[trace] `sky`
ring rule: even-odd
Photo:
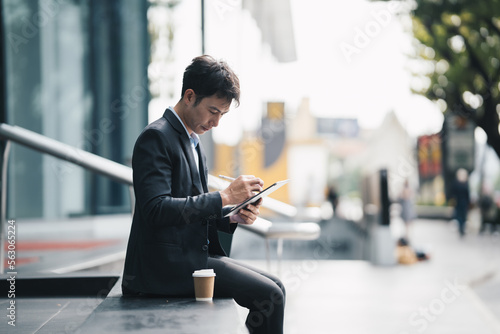
[[[414,51],[411,35],[411,21],[399,1],[393,3],[358,0],[290,0],[298,60],[288,63],[279,63],[272,61],[268,47],[262,44],[259,30],[250,14],[240,11],[242,0],[206,0],[206,20],[207,52],[215,57],[226,59],[240,77],[242,89],[242,103],[236,112],[230,112],[213,132],[215,141],[235,144],[244,130],[254,130],[258,128],[264,110],[262,101],[285,101],[287,109],[296,110],[304,97],[309,97],[312,114],[319,117],[357,118],[361,127],[372,129],[380,125],[388,111],[394,111],[402,124],[412,136],[435,133],[441,129],[443,115],[435,105],[424,97],[412,93],[410,87],[416,79],[412,78],[410,68],[416,64],[408,56]],[[179,74],[172,87],[180,86],[182,73],[189,60],[200,53],[199,22],[199,13],[192,10],[200,5],[198,0],[184,0],[177,9],[176,36],[176,70]],[[152,101],[151,121],[163,113],[165,103],[172,106],[178,98],[177,93],[175,99]]]
[[[409,67],[411,63],[409,55],[413,52],[412,40],[410,31],[411,23],[407,14],[398,14],[406,10],[399,2],[392,6],[385,3],[375,3],[362,0],[338,1],[329,1],[313,0],[308,1],[292,0],[292,6],[298,55],[297,66],[304,80],[301,90],[310,95],[312,111],[316,115],[326,117],[358,117],[361,127],[372,128],[379,126],[388,111],[395,111],[400,121],[411,135],[417,135],[439,131],[442,123],[442,114],[434,104],[421,96],[411,93],[410,85],[412,78]]]

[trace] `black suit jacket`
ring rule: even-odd
[[[225,255],[218,238],[217,230],[233,233],[237,224],[230,224],[229,218],[223,218],[222,200],[218,192],[208,192],[206,159],[200,144],[198,145],[199,159],[199,166],[196,166],[190,141],[185,129],[171,110],[167,109],[162,117],[145,128],[136,141],[132,159],[134,190],[136,198],[135,210],[127,250],[122,285],[123,293],[140,293],[176,296],[194,296],[192,272],[207,267],[208,254]]]

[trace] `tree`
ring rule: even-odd
[[[413,33],[417,41],[417,53],[419,58],[427,61],[431,70],[426,75],[428,83],[414,90],[437,102],[445,113],[456,113],[471,120],[485,131],[488,143],[500,158],[500,135],[499,131],[500,95],[500,0],[416,0],[416,6],[412,9]]]

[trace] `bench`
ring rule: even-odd
[[[235,333],[240,334],[248,333],[244,321],[239,315],[238,306],[233,299],[214,299],[214,303],[196,302],[194,298],[172,298],[122,297],[120,277],[112,275],[96,276],[90,273],[72,273],[55,277],[50,275],[26,276],[16,276],[15,281],[15,298],[8,298],[7,293],[12,283],[7,280],[10,276],[0,274],[0,289],[7,292],[0,299],[0,305],[5,306],[6,315],[13,300],[12,313],[18,333],[107,333],[178,333],[198,333],[215,334]],[[8,317],[0,328],[6,328]]]
[[[264,239],[266,243],[266,256],[269,268],[270,264],[270,250],[269,241],[274,239],[278,241],[277,250],[277,254],[278,264],[281,260],[283,251],[283,240],[316,240],[320,235],[321,230],[319,225],[317,223],[307,222],[277,222],[273,223],[265,219],[258,217],[253,225],[245,225],[241,224],[239,227],[258,235]]]
[[[168,333],[187,334],[196,333],[213,334],[236,333],[248,333],[243,321],[238,314],[238,307],[233,299],[214,299],[213,303],[207,302],[198,302],[193,298],[141,297],[123,297],[121,290],[121,278],[116,283],[106,298],[85,321],[77,330],[81,333],[107,334],[114,333],[138,333],[145,334]]]

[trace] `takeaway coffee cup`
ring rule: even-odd
[[[216,274],[214,273],[213,269],[205,269],[201,270],[197,270],[192,274],[194,281],[195,296],[197,301],[212,301],[214,288],[214,283]]]

